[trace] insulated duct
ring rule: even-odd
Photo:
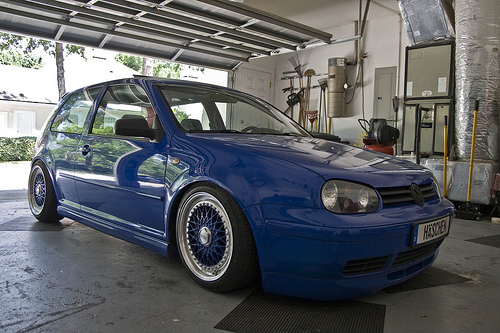
[[[346,72],[347,58],[330,58],[328,61],[328,79],[327,83],[328,91],[328,107],[327,118],[335,118],[344,117],[345,107],[345,92],[346,76]]]
[[[412,46],[418,44],[426,44],[445,39],[448,40],[454,37],[454,30],[453,9],[448,0],[398,0],[400,10],[408,37]]]
[[[475,158],[488,161],[499,162],[500,153],[499,145],[500,71],[499,57],[500,41],[500,7],[497,0],[457,0],[455,5],[457,26],[456,47],[456,96],[457,100],[455,125],[456,129],[456,151],[458,159],[469,159],[471,151],[474,104],[476,99],[480,101],[476,134],[475,153]]]

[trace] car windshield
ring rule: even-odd
[[[210,132],[225,133],[223,132],[250,134],[289,135],[298,136],[310,136],[305,130],[292,120],[275,108],[264,102],[240,93],[224,90],[186,86],[159,85],[158,87],[170,106],[178,122],[188,132]]]

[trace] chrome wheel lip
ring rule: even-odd
[[[40,166],[36,165],[32,169],[30,173],[28,188],[28,199],[30,208],[32,212],[35,216],[40,214],[45,206],[46,200],[46,180],[43,171]]]
[[[233,251],[233,234],[229,216],[224,207],[216,197],[206,192],[198,192],[193,194],[185,201],[180,210],[177,223],[177,232],[179,244],[179,249],[186,265],[191,272],[199,279],[206,282],[216,281],[224,275],[228,268],[231,262]]]

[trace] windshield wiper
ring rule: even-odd
[[[230,129],[219,129],[215,130],[205,130],[201,132],[210,133],[240,133],[239,131]]]
[[[289,136],[302,137],[305,135],[301,135],[298,133],[289,132],[287,133],[282,133],[271,131],[267,132],[262,130],[257,132],[241,132],[237,130],[229,129],[222,129],[218,130],[207,130],[201,131],[199,132],[212,133],[237,133],[241,134],[262,135],[280,135]]]
[[[271,135],[287,136],[302,137],[304,136],[298,133],[294,133],[290,132],[286,133],[269,133],[263,132],[265,133],[260,133],[258,134]]]
[[[222,130],[218,130],[218,132],[223,133],[240,133],[240,131],[229,129],[224,129]]]

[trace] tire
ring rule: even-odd
[[[50,223],[55,223],[63,218],[57,213],[57,201],[51,179],[45,166],[41,161],[36,161],[33,165],[30,172],[28,186],[28,200],[31,211],[35,218],[41,222]]]
[[[183,263],[192,279],[207,289],[217,292],[225,292],[235,290],[248,285],[255,281],[259,274],[257,253],[253,235],[247,220],[242,210],[232,197],[220,188],[209,186],[197,186],[186,194],[183,198],[177,216],[176,233],[178,249]]]

